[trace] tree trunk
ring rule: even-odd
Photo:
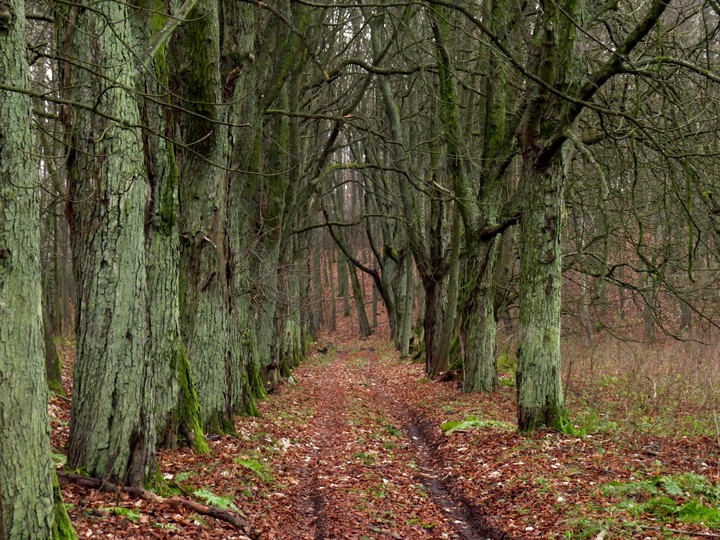
[[[398,335],[397,342],[398,350],[403,357],[409,355],[409,349],[414,323],[414,315],[415,293],[417,288],[415,282],[415,278],[413,270],[413,258],[408,254],[404,260],[404,279],[405,283],[404,288],[402,316],[397,318],[397,331]]]
[[[228,177],[228,240],[232,256],[231,281],[234,317],[239,339],[238,348],[240,366],[245,368],[247,384],[242,393],[233,398],[235,410],[241,410],[253,414],[257,413],[254,398],[267,395],[260,374],[260,360],[254,307],[252,302],[253,278],[251,268],[254,245],[253,231],[251,220],[253,203],[247,191],[250,173],[238,171],[253,171],[259,168],[256,140],[261,120],[257,95],[257,69],[253,60],[256,56],[255,39],[259,24],[258,11],[254,6],[233,2],[223,2],[224,38],[223,61],[227,100],[231,103],[228,116],[230,123],[235,124],[247,123],[249,127],[230,129],[230,157]]]
[[[425,293],[425,310],[423,322],[424,332],[426,367],[426,372],[430,378],[434,378],[447,371],[449,364],[449,360],[448,355],[440,355],[437,341],[440,337],[443,320],[444,287],[442,281],[436,281],[429,279],[423,281]]]
[[[180,281],[180,325],[199,399],[203,423],[206,429],[215,433],[233,432],[232,386],[239,369],[233,344],[237,336],[232,333],[230,299],[228,279],[229,251],[226,232],[227,200],[227,176],[221,167],[228,161],[228,141],[227,126],[212,121],[225,122],[225,109],[219,105],[223,100],[220,70],[220,9],[218,0],[200,0],[172,48],[176,64],[174,72],[181,73],[182,106],[196,114],[185,115],[183,123],[185,142],[192,145],[192,152],[185,153],[179,179]]]
[[[50,390],[57,394],[64,395],[64,391],[62,385],[62,367],[53,338],[50,318],[45,308],[43,306],[43,329],[45,356],[46,379]]]
[[[450,351],[454,330],[457,313],[459,289],[459,278],[461,231],[461,219],[457,209],[453,209],[449,254],[447,255],[448,259],[448,273],[443,314],[442,321],[438,337],[437,355],[448,357],[448,365],[449,363]]]
[[[4,540],[63,539],[76,538],[60,498],[55,500],[53,490],[53,468],[50,456],[49,422],[47,409],[48,389],[45,378],[39,232],[40,218],[37,163],[28,158],[34,152],[31,128],[31,101],[27,95],[0,90],[0,234],[0,371],[0,537]],[[7,25],[0,30],[0,79],[6,84],[23,89],[29,89],[25,27],[25,4],[23,0],[10,0],[3,5],[10,15]]]
[[[320,248],[321,244],[316,237],[312,251],[312,271],[313,293],[313,323],[316,333],[320,331],[325,325],[325,321],[323,305],[322,269]]]
[[[150,186],[150,198],[146,211],[145,233],[147,288],[147,323],[148,331],[147,354],[154,372],[155,412],[159,441],[172,446],[180,435],[200,454],[209,450],[205,441],[198,399],[185,348],[180,339],[179,284],[179,255],[180,245],[178,225],[178,168],[173,144],[157,134],[169,132],[171,121],[168,111],[169,103],[163,104],[154,99],[140,99],[141,115],[149,129],[144,133],[143,142],[144,163]],[[134,27],[138,41],[146,51],[151,42],[167,20],[164,14],[164,3],[160,0],[143,0],[134,18]],[[166,47],[162,47],[148,67],[151,73],[145,75],[137,82],[142,95],[162,96],[169,83],[166,53]]]
[[[67,162],[69,174],[68,201],[77,291],[76,341],[77,348],[71,428],[68,445],[68,467],[85,469],[91,475],[126,484],[139,484],[148,472],[154,456],[155,435],[152,373],[146,361],[146,265],[144,239],[145,211],[148,189],[143,169],[142,135],[139,128],[140,116],[135,96],[128,89],[134,87],[133,70],[135,58],[129,6],[118,2],[107,2],[90,8],[82,2],[70,9],[64,49],[88,66],[107,66],[106,77],[99,77],[75,65],[65,67],[70,76],[63,83],[74,101],[97,104],[97,109],[119,121],[78,109],[74,110]]]
[[[337,312],[336,289],[334,271],[335,266],[334,261],[335,250],[334,246],[326,251],[327,263],[326,269],[330,292],[330,299],[331,303],[330,308],[330,318],[331,316],[330,329],[334,332],[337,328]],[[374,289],[374,294],[373,299],[374,303],[373,308],[374,326],[377,326],[377,289]]]
[[[339,293],[343,300],[343,317],[349,317],[351,313],[349,287],[348,262],[342,251],[338,247],[337,252],[337,257],[338,261],[337,265]],[[345,221],[345,185],[341,185],[335,192],[336,211],[339,221]]]
[[[353,294],[357,311],[360,336],[362,338],[368,337],[370,334],[370,328],[365,308],[362,290],[355,266],[348,262],[347,264],[352,286]]]
[[[496,341],[496,322],[494,310],[495,292],[495,266],[500,238],[496,237],[488,242],[479,242],[471,244],[475,251],[467,263],[466,275],[466,285],[470,290],[470,297],[466,300],[463,328],[465,343],[465,352],[463,362],[463,392],[493,392],[497,385]]]
[[[518,424],[521,431],[529,431],[543,425],[561,429],[565,421],[564,400],[561,379],[560,359],[561,315],[561,237],[563,197],[563,173],[559,159],[540,169],[535,162],[526,159],[524,209],[521,223],[522,249],[520,273],[520,343],[517,374]]]
[[[339,295],[343,298],[343,316],[346,317],[350,316],[350,306],[348,284],[347,262],[345,256],[339,248],[336,250],[337,256],[337,266]],[[343,219],[342,213],[339,219]],[[339,200],[343,200],[340,196]]]

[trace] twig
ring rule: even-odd
[[[399,540],[403,540],[403,537],[402,537],[391,531],[374,527],[371,530],[371,531],[379,534],[383,534],[391,537],[392,538]]]
[[[171,506],[177,506],[186,508],[199,514],[205,515],[228,522],[253,540],[260,540],[261,532],[256,529],[247,521],[233,511],[203,504],[177,496],[165,498],[141,487],[122,487],[99,479],[62,471],[57,471],[58,477],[62,480],[72,482],[80,486],[112,493],[119,493],[123,492],[159,504],[167,504]]]
[[[720,534],[703,532],[674,529],[663,527],[643,525],[641,524],[636,524],[641,528],[649,530],[653,530],[661,532],[668,532],[677,533],[690,536],[695,536],[711,538],[720,538]]]

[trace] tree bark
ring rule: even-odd
[[[348,270],[350,277],[358,318],[360,337],[363,338],[370,336],[370,328],[365,307],[365,302],[355,266],[348,262]]]
[[[463,328],[465,347],[463,362],[463,392],[493,392],[497,386],[496,323],[494,307],[495,293],[495,266],[500,238],[496,237],[488,242],[476,242],[474,246],[475,251],[467,263],[465,284],[468,288],[469,296],[466,300]]]
[[[228,137],[225,110],[220,104],[223,100],[220,67],[220,3],[216,0],[201,0],[189,15],[189,19],[171,46],[175,60],[174,72],[181,74],[182,106],[192,111],[183,117],[184,142],[191,146],[192,151],[185,151],[179,179],[180,283],[180,327],[198,394],[203,424],[206,430],[216,434],[234,431],[232,399],[233,378],[239,375],[238,361],[233,343],[237,336],[232,333],[230,294],[228,279],[229,249],[227,238],[227,176],[223,168],[228,161]]]
[[[180,435],[200,454],[208,451],[203,430],[198,399],[186,351],[180,339],[179,282],[179,264],[180,242],[178,226],[178,169],[174,144],[159,135],[170,132],[172,123],[167,104],[157,99],[140,99],[141,116],[148,129],[143,134],[143,149],[145,170],[149,181],[150,196],[146,211],[145,237],[147,286],[147,324],[148,332],[147,353],[154,374],[155,412],[159,441],[172,446]],[[142,0],[138,5],[140,9],[133,18],[135,32],[143,50],[147,50],[167,21],[165,4],[160,0]],[[163,96],[169,84],[166,48],[164,45],[148,65],[149,73],[141,73],[138,86],[142,96]]]
[[[563,177],[560,160],[556,160],[550,165],[539,170],[532,161],[526,161],[524,208],[521,224],[522,250],[520,273],[520,344],[517,374],[518,424],[521,431],[529,431],[543,425],[561,429],[565,420],[564,399],[561,380],[560,357],[561,315],[561,216],[563,201]]]
[[[232,125],[247,124],[248,127],[237,127],[230,130],[230,156],[228,176],[228,240],[232,258],[230,266],[231,274],[232,311],[239,338],[238,349],[240,366],[246,371],[246,387],[241,389],[236,386],[233,399],[235,410],[242,410],[250,414],[256,414],[255,399],[267,395],[260,374],[260,357],[252,293],[255,280],[251,268],[255,243],[252,224],[253,202],[247,186],[254,182],[253,172],[259,168],[259,146],[256,139],[262,119],[259,111],[258,68],[255,62],[256,53],[256,34],[260,29],[261,20],[254,5],[235,2],[223,2],[224,39],[222,63],[226,98],[230,103],[228,118]]]
[[[53,470],[50,455],[49,422],[47,409],[48,391],[45,377],[39,225],[38,166],[30,157],[34,152],[31,128],[31,101],[27,95],[1,90],[0,95],[0,182],[0,321],[0,490],[0,538],[4,540],[65,539],[76,538],[60,498],[55,499],[53,488]],[[11,0],[4,5],[10,15],[6,26],[0,27],[0,80],[19,89],[29,89],[25,28],[25,4],[23,0]]]
[[[74,101],[97,104],[98,109],[115,120],[80,109],[74,111],[67,158],[69,175],[68,203],[77,291],[76,341],[77,347],[71,427],[68,445],[68,467],[84,469],[92,475],[128,484],[139,484],[148,472],[155,451],[155,434],[152,372],[149,368],[145,352],[147,340],[146,317],[146,269],[144,229],[148,187],[143,168],[142,136],[138,106],[133,93],[134,40],[131,31],[129,6],[118,2],[106,2],[92,7],[83,2],[71,8],[67,19],[64,50],[78,57],[72,65],[64,65],[70,76],[63,83]],[[103,78],[80,66],[106,66]]]

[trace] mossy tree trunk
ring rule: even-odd
[[[199,453],[208,451],[203,431],[198,400],[185,348],[180,339],[179,282],[179,260],[180,246],[178,224],[178,167],[173,143],[159,135],[170,134],[172,121],[167,103],[162,103],[163,98],[147,99],[140,98],[142,122],[149,128],[143,132],[144,163],[150,190],[150,198],[146,210],[145,239],[146,250],[148,343],[147,354],[153,361],[156,423],[159,441],[172,446],[180,436]],[[142,0],[133,20],[137,40],[143,50],[148,50],[168,21],[165,4],[159,0]],[[148,73],[140,73],[138,85],[141,96],[164,96],[169,83],[169,73],[166,50],[167,45],[163,45],[148,66]]]
[[[402,295],[396,295],[397,300],[396,304],[403,304],[402,314],[398,316],[397,323],[397,330],[396,345],[401,355],[405,356],[409,355],[409,351],[414,321],[414,304],[416,287],[415,283],[413,259],[408,253],[403,260],[403,270],[404,286]]]
[[[303,148],[301,142],[301,131],[299,117],[289,118],[288,157],[288,184],[285,193],[285,206],[287,215],[283,228],[283,237],[278,272],[278,277],[283,298],[280,306],[281,312],[277,318],[277,354],[282,376],[289,376],[291,369],[298,366],[304,354],[302,335],[302,323],[299,299],[302,278],[299,271],[301,256],[297,235],[292,234],[291,229],[296,227],[307,217],[299,210],[306,201],[298,201],[298,191],[302,181],[303,161]],[[288,78],[288,102],[289,110],[299,110],[300,86],[300,72],[295,72]]]
[[[622,71],[624,60],[653,28],[669,5],[668,0],[654,0],[647,7],[645,13],[618,44],[613,54],[591,74],[578,77],[578,73],[584,73],[584,67],[577,69],[576,24],[581,7],[577,0],[565,0],[561,2],[541,1],[530,44],[528,66],[536,81],[528,85],[524,114],[517,131],[523,162],[523,216],[521,221],[520,350],[518,356],[518,423],[521,430],[526,431],[544,425],[563,429],[565,416],[560,375],[560,344],[561,236],[563,201],[564,160],[561,154],[564,143],[584,107],[612,76]],[[552,88],[572,96],[573,100],[563,100]]]
[[[48,391],[45,374],[40,256],[40,213],[38,190],[38,165],[31,157],[34,151],[32,132],[31,101],[27,95],[1,90],[0,96],[0,192],[0,330],[0,540],[66,539],[76,538],[69,521],[61,497],[55,498],[53,486],[53,467],[50,455],[49,421],[47,409]],[[25,4],[23,0],[11,0],[4,5],[10,15],[7,24],[0,29],[0,78],[4,83],[20,89],[29,89],[25,28]]]
[[[155,445],[153,374],[147,363],[146,292],[146,267],[144,231],[148,186],[143,165],[142,137],[138,104],[131,90],[135,83],[132,73],[136,61],[129,6],[119,2],[106,2],[91,6],[85,1],[71,7],[66,21],[64,49],[76,55],[73,64],[64,66],[70,76],[62,81],[74,102],[95,103],[99,114],[83,109],[74,110],[68,145],[68,201],[77,291],[76,341],[77,347],[71,427],[68,445],[68,466],[122,484],[140,484],[153,460]],[[103,65],[103,77],[96,76],[91,70]]]
[[[44,305],[43,308],[43,330],[45,354],[46,379],[50,390],[57,394],[64,395],[64,391],[62,385],[62,366],[52,334],[52,323]]]
[[[292,249],[286,234],[288,225],[297,211],[295,207],[295,194],[298,189],[301,175],[299,119],[279,114],[268,115],[259,125],[255,135],[255,157],[252,163],[260,174],[248,176],[248,203],[253,209],[252,223],[257,241],[254,252],[253,271],[257,281],[256,294],[259,307],[256,318],[259,354],[263,377],[267,381],[277,381],[282,362],[280,355],[283,337],[277,334],[283,332],[284,318],[289,312],[278,313],[278,294],[281,277],[279,273],[285,250]],[[276,17],[271,17],[264,30],[262,50],[258,51],[259,77],[258,107],[261,115],[271,107],[285,110],[297,103],[299,76],[307,58],[302,40]],[[278,3],[278,7],[300,33],[308,26],[310,11],[286,0]],[[285,52],[281,55],[277,54],[278,49]]]
[[[496,388],[497,380],[496,351],[496,323],[494,310],[495,290],[494,281],[495,275],[494,268],[497,257],[497,249],[500,239],[496,238],[486,242],[475,242],[466,262],[466,276],[464,284],[467,289],[467,296],[464,302],[463,334],[465,341],[465,348],[463,360],[463,392],[491,392]]]
[[[571,71],[575,32],[572,20],[578,9],[577,0],[567,0],[560,5],[543,1],[543,10],[533,34],[531,61],[537,75],[547,86],[536,84],[529,90],[527,107],[523,120],[523,132],[520,141],[523,157],[522,188],[523,196],[523,216],[521,222],[520,304],[520,341],[517,372],[518,426],[521,431],[528,431],[540,426],[562,428],[566,417],[561,379],[560,360],[562,270],[561,263],[561,242],[564,172],[558,152],[565,138],[558,138],[553,152],[544,151],[548,136],[556,133],[565,105],[547,89],[554,84],[564,88]]]
[[[243,386],[236,383],[232,398],[234,410],[256,414],[255,398],[265,397],[265,389],[260,376],[260,359],[252,293],[254,281],[251,266],[255,248],[252,221],[252,200],[248,193],[248,183],[257,182],[253,172],[259,172],[259,150],[256,139],[262,119],[260,113],[258,82],[258,69],[256,63],[256,35],[262,22],[257,9],[251,5],[235,2],[224,2],[223,7],[224,40],[222,54],[223,78],[226,82],[225,89],[225,99],[231,104],[228,108],[228,123],[237,126],[242,124],[248,127],[233,127],[229,132],[230,139],[228,177],[228,240],[232,257],[230,266],[231,275],[232,312],[238,337],[239,364],[246,374]]]
[[[525,171],[526,193],[521,232],[522,236],[522,252],[520,274],[520,348],[518,354],[517,384],[518,404],[518,425],[522,431],[532,430],[542,425],[560,428],[565,420],[564,401],[560,369],[561,291],[562,275],[560,238],[561,240],[562,174],[557,163],[545,169]]]
[[[506,172],[510,162],[507,156],[513,154],[506,134],[508,110],[512,110],[512,97],[508,93],[507,74],[502,55],[493,46],[485,44],[481,48],[479,56],[485,70],[494,76],[484,78],[481,83],[482,95],[478,106],[479,128],[482,134],[482,165],[479,172],[479,186],[477,199],[464,210],[470,228],[466,232],[467,261],[464,283],[463,332],[465,340],[463,390],[467,392],[481,391],[492,392],[497,385],[495,300],[497,285],[497,265],[501,238],[500,234],[481,235],[480,230],[490,229],[498,225],[505,201],[510,200],[514,191],[511,187]],[[484,0],[484,9],[491,15],[488,19],[488,26],[506,42],[510,42],[513,38],[511,29],[516,27],[520,13],[516,13],[507,0]],[[463,187],[460,192],[468,192],[467,188]]]
[[[258,277],[260,281],[260,308],[257,320],[258,349],[264,372],[263,376],[268,380],[276,378],[277,374],[272,372],[279,370],[279,360],[276,355],[275,345],[277,324],[276,320],[278,295],[278,266],[282,249],[283,227],[285,203],[285,191],[287,187],[287,177],[286,158],[284,151],[276,150],[268,162],[268,175],[263,177],[263,184],[257,193],[266,204],[257,203],[260,214],[256,222],[259,241]],[[271,138],[283,149],[288,141],[289,123],[286,118],[275,116],[270,126]]]
[[[181,105],[192,113],[183,115],[182,128],[184,143],[190,147],[184,151],[179,179],[180,283],[180,327],[198,394],[203,424],[208,431],[222,433],[233,431],[233,386],[235,379],[241,375],[231,316],[231,302],[228,278],[230,257],[227,232],[227,178],[225,166],[228,161],[228,136],[220,70],[220,3],[216,0],[201,0],[189,15],[188,21],[176,35],[171,46],[174,61],[173,72],[180,74],[180,93],[183,99]]]
[[[311,243],[312,283],[313,292],[312,301],[312,315],[313,325],[316,334],[326,325],[323,301],[322,266],[321,254],[322,244],[320,237],[319,231],[315,231],[315,240]]]

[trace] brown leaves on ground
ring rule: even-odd
[[[267,539],[351,539],[600,538],[683,538],[678,531],[712,533],[702,524],[657,523],[652,516],[623,514],[615,502],[600,494],[600,487],[612,481],[631,481],[655,476],[694,472],[718,482],[718,446],[709,438],[671,438],[633,437],[609,433],[573,437],[544,431],[525,437],[511,428],[515,418],[514,389],[502,387],[493,395],[463,395],[454,382],[427,381],[421,365],[403,360],[384,342],[374,339],[362,341],[326,339],[294,374],[292,382],[284,385],[260,405],[261,418],[238,418],[236,436],[210,441],[211,453],[200,457],[185,449],[161,452],[158,462],[168,484],[182,487],[192,497],[211,496],[224,503],[234,504]],[[243,538],[231,525],[182,510],[122,495],[110,495],[68,484],[63,487],[64,500],[71,505],[70,514],[81,538],[151,538],[226,539]],[[56,397],[51,403],[56,447],[64,443],[68,403]],[[482,419],[475,427],[444,434],[439,427],[445,422],[469,418]],[[597,530],[585,527],[583,523],[597,524]],[[627,518],[635,525],[619,524]]]

